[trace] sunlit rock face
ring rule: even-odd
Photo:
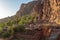
[[[39,14],[39,18],[46,21],[50,22],[54,22],[58,24],[60,24],[60,7],[59,9],[60,5],[60,0],[39,0],[41,1],[37,0],[38,1],[34,8],[33,8],[35,12],[37,12]]]
[[[60,5],[60,0],[48,0],[50,1],[51,11],[51,19],[50,17],[51,22],[57,22],[55,23],[60,24],[60,7],[59,9]]]

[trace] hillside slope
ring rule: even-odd
[[[13,17],[8,17],[0,20],[0,22],[5,22],[7,20],[13,18],[11,19],[15,19],[14,16],[16,16],[21,17],[21,16],[33,14],[34,15],[35,14],[39,14],[37,15],[38,19],[43,20],[50,22],[54,22],[58,24],[60,24],[60,13],[59,15],[60,11],[60,10],[59,6],[60,8],[59,4],[60,6],[60,1],[58,0],[45,0],[47,1],[43,0],[34,0],[36,1],[32,1],[26,4],[23,3],[20,8],[17,12],[16,15],[12,16]]]

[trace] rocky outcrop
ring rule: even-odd
[[[39,0],[41,1],[38,0],[37,4],[35,5],[33,9],[34,11],[35,12],[39,14],[38,17],[38,19],[43,20],[47,22],[52,22],[53,23],[54,22],[58,24],[60,24],[60,13],[59,15],[60,11],[60,10],[59,6],[60,8],[59,4],[60,6],[60,1],[58,0]]]
[[[51,11],[51,15],[52,13],[50,20],[55,22],[59,24],[60,24],[60,7],[59,9],[60,5],[59,7],[60,3],[60,1],[58,0],[52,0],[54,1],[50,0],[48,1],[50,1]]]
[[[8,17],[1,19],[0,18],[0,23],[7,22],[10,20],[15,20],[16,19],[15,16],[16,15],[9,17]]]
[[[21,16],[25,15],[30,14],[33,8],[37,1],[34,1],[30,2],[26,4],[22,4],[20,8],[16,14],[16,15]]]

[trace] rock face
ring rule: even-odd
[[[37,18],[39,18],[46,21],[50,22],[54,22],[58,24],[60,24],[60,13],[59,15],[60,11],[60,7],[59,9],[60,5],[60,0],[39,0],[41,1],[38,0],[37,4],[34,6],[34,11],[38,13],[39,15],[39,17]]]
[[[33,8],[37,1],[34,1],[30,2],[26,4],[22,4],[20,8],[16,14],[16,15],[21,16],[25,15],[30,14]]]
[[[51,11],[51,15],[52,13],[50,20],[55,22],[59,24],[60,24],[60,7],[59,9],[60,5],[60,0],[52,0],[54,1],[50,0],[48,1],[50,1]]]

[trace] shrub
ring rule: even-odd
[[[13,29],[15,33],[16,32],[24,32],[25,31],[25,27],[21,25],[19,26],[18,26]]]
[[[0,27],[4,27],[5,25],[5,23],[0,23]]]
[[[0,27],[0,34],[2,31],[2,27]]]
[[[10,33],[8,32],[4,32],[3,34],[2,32],[0,36],[4,38],[6,38],[10,36]]]

